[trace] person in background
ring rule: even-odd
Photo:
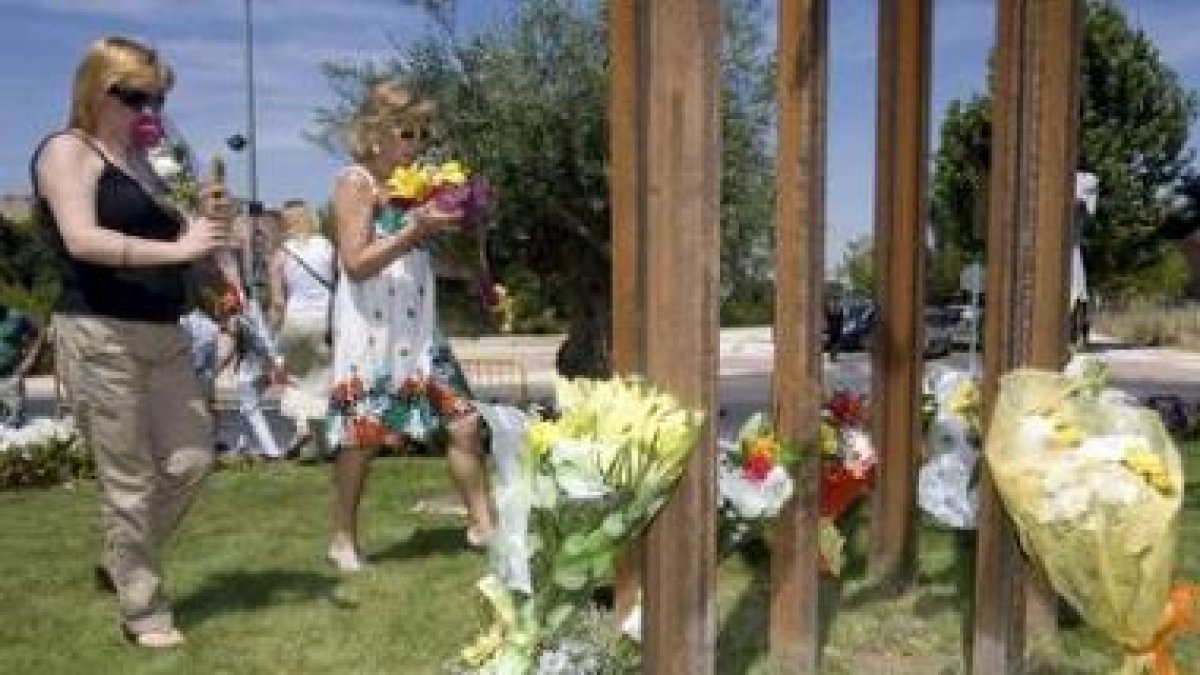
[[[247,288],[246,302],[242,311],[230,319],[226,328],[233,338],[235,378],[241,424],[239,434],[232,449],[240,455],[250,454],[270,461],[284,459],[284,453],[267,419],[263,406],[266,387],[286,381],[286,363],[274,337],[274,329],[262,308],[265,303],[268,307],[278,292],[272,292],[265,261],[271,256],[279,227],[279,212],[253,210],[245,224],[241,264]]]
[[[282,394],[281,411],[296,424],[296,436],[291,450],[302,459],[315,459],[327,453],[323,421],[327,413],[330,387],[331,334],[330,311],[336,275],[334,247],[328,238],[321,234],[316,217],[303,200],[290,200],[281,209],[282,240],[270,262],[271,287],[275,290],[271,307],[271,324],[281,327],[278,336],[279,348],[287,363],[289,381]]]
[[[25,423],[25,381],[31,372],[46,340],[46,331],[23,313],[11,308],[0,306],[0,427],[17,428]]]
[[[824,312],[826,335],[826,348],[832,361],[838,361],[844,322],[844,310],[841,302],[835,297],[827,297],[824,302]]]
[[[45,137],[31,160],[35,222],[48,234],[60,268],[61,290],[53,316],[56,354],[75,419],[84,441],[96,456],[103,546],[97,576],[117,592],[123,634],[129,641],[147,648],[170,648],[182,644],[162,581],[161,550],[198,492],[213,463],[212,420],[192,364],[189,339],[179,320],[188,310],[187,269],[231,244],[228,199],[208,185],[201,190],[201,216],[184,216],[161,199],[147,153],[162,137],[161,111],[173,82],[172,71],[156,51],[126,37],[105,37],[90,45],[75,73],[67,128]]]
[[[468,512],[467,544],[483,548],[493,534],[478,410],[466,394],[459,370],[437,325],[433,263],[427,247],[438,234],[458,227],[461,214],[443,212],[429,204],[402,211],[400,227],[389,227],[382,186],[396,167],[412,165],[423,152],[430,135],[434,106],[394,81],[381,81],[370,86],[348,127],[348,144],[353,162],[338,174],[333,188],[332,209],[341,279],[335,290],[333,383],[329,435],[335,450],[335,503],[328,559],[342,571],[357,571],[362,567],[357,538],[357,514],[371,456],[381,446],[404,436],[424,441],[444,431],[450,475]]]

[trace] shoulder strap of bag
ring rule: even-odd
[[[318,273],[299,255],[288,246],[285,242],[281,248],[286,253],[295,261],[312,277],[320,283],[329,291],[333,292],[333,283]]]

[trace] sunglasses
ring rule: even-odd
[[[134,111],[139,111],[149,108],[155,111],[161,110],[166,98],[160,93],[125,87],[118,85],[113,85],[108,90],[108,94],[119,100],[124,105]]]
[[[432,131],[427,127],[421,125],[416,127],[404,127],[398,130],[397,135],[399,138],[407,140],[419,140],[423,141],[428,140],[432,137]]]

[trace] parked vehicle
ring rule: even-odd
[[[868,300],[847,301],[845,306],[840,348],[845,351],[860,351],[869,349],[878,320],[874,304]],[[953,348],[957,320],[954,313],[942,308],[929,307],[924,310],[924,342],[923,355],[927,357],[940,357],[949,354]]]

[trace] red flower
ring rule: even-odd
[[[774,467],[774,462],[772,457],[769,453],[759,452],[753,452],[748,456],[743,469],[747,477],[754,482],[760,482],[766,479],[768,475]]]
[[[830,466],[822,469],[819,511],[821,516],[836,519],[842,516],[855,503],[869,493],[871,478],[870,471],[864,475],[858,475],[841,466]]]
[[[866,397],[852,392],[844,391],[838,391],[832,395],[827,405],[828,410],[837,426],[859,426],[867,422],[867,412]]]

